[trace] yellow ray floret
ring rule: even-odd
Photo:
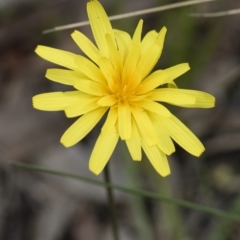
[[[132,117],[131,133],[131,137],[125,141],[128,149],[133,160],[138,161],[140,161],[142,157],[141,144],[141,139],[134,119]]]
[[[85,114],[80,118],[65,132],[61,138],[61,142],[64,146],[69,147],[74,145],[81,140],[89,133],[102,117],[106,111],[108,109],[104,108],[100,108],[100,109],[95,110]]]
[[[154,168],[160,175],[164,177],[170,174],[170,170],[167,157],[175,151],[174,141],[191,154],[195,156],[200,156],[204,150],[204,146],[196,136],[162,104],[166,103],[187,108],[212,108],[215,103],[215,98],[207,93],[193,90],[179,89],[175,83],[176,78],[187,72],[190,68],[188,63],[182,63],[166,69],[161,69],[151,72],[161,56],[167,30],[164,26],[159,32],[152,30],[142,37],[143,20],[140,20],[132,36],[121,30],[113,29],[105,11],[97,0],[93,0],[87,3],[87,12],[96,45],[89,40],[83,33],[76,31],[71,35],[74,41],[86,56],[76,54],[61,50],[43,46],[38,46],[35,51],[40,57],[67,69],[47,69],[46,76],[49,80],[72,87],[73,91],[46,93],[40,94],[33,97],[33,106],[37,109],[47,111],[64,111],[68,118],[79,117],[65,132],[60,141],[66,147],[70,147],[78,143],[89,133],[106,113],[107,117],[90,157],[89,168],[93,173],[98,174],[103,170],[110,158],[116,146],[119,139],[125,141],[128,151],[134,161],[141,161],[143,150]]]

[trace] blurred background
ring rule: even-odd
[[[57,26],[87,20],[86,9],[86,1],[74,0],[0,0],[0,239],[7,240],[111,240],[112,236],[109,212],[105,188],[88,184],[88,183],[29,170],[11,164],[17,162],[22,162],[88,177],[102,181],[102,175],[94,176],[88,169],[88,160],[101,127],[102,122],[84,139],[74,147],[67,149],[60,144],[59,140],[64,131],[77,119],[67,119],[62,112],[41,112],[32,108],[32,96],[40,93],[65,90],[70,89],[50,81],[44,77],[46,69],[55,66],[39,57],[33,52],[37,45],[45,45],[81,54],[70,35],[74,29],[66,30],[43,35],[41,31]],[[113,182],[127,187],[147,190],[169,197],[181,199],[240,214],[240,30],[240,14],[211,18],[192,18],[189,14],[221,11],[240,8],[240,0],[219,0],[214,2],[181,8],[111,22],[113,27],[127,31],[132,34],[140,18],[144,19],[143,34],[152,29],[159,30],[163,26],[167,27],[168,31],[162,56],[156,68],[165,68],[184,62],[189,62],[192,70],[175,80],[179,87],[204,91],[214,95],[217,100],[215,109],[186,109],[168,106],[174,114],[182,120],[201,140],[207,149],[200,158],[193,157],[176,145],[176,152],[169,158],[172,174],[166,178],[159,177],[145,156],[140,163],[132,162],[124,143],[120,142],[111,159],[110,164],[111,175]],[[240,239],[240,223],[192,210],[122,193],[115,190],[120,240],[236,240]],[[109,15],[124,13],[177,2],[170,0],[124,0],[120,1],[100,0]],[[92,39],[90,26],[77,28]]]

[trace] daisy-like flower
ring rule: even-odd
[[[132,37],[126,32],[113,29],[109,20],[102,6],[97,0],[87,2],[87,11],[96,46],[81,32],[76,31],[71,35],[74,41],[86,55],[86,57],[65,51],[43,46],[37,46],[36,53],[46,60],[68,69],[48,69],[46,75],[48,79],[59,83],[72,86],[76,90],[64,92],[43,93],[33,97],[33,105],[36,109],[48,111],[64,111],[68,118],[81,116],[63,135],[60,142],[66,147],[73,146],[87,135],[106,113],[107,117],[90,157],[89,168],[93,173],[98,174],[103,170],[116,146],[119,139],[124,140],[133,160],[140,161],[142,157],[142,148],[158,174],[165,176],[171,173],[166,155],[172,154],[175,150],[173,140],[192,155],[199,156],[204,151],[204,147],[197,137],[160,102],[163,102],[183,107],[210,108],[214,106],[214,97],[204,92],[182,89],[178,89],[174,81],[178,77],[190,69],[188,64],[184,63],[162,70],[151,72],[161,55],[165,36],[167,30],[164,26],[159,32],[151,31],[141,38],[143,22],[141,19]]]

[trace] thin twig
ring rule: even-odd
[[[115,20],[127,18],[146,14],[151,13],[168,10],[171,9],[183,7],[192,5],[197,4],[206,3],[204,2],[218,1],[216,0],[191,0],[189,1],[185,1],[177,3],[170,4],[158,7],[141,10],[128,13],[111,16],[110,15],[109,20]],[[45,34],[53,32],[58,31],[75,28],[83,26],[89,25],[89,21],[82,21],[84,22],[80,22],[66,25],[60,26],[55,27],[50,29],[45,30],[41,33]]]
[[[219,17],[231,15],[238,14],[240,14],[240,8],[236,9],[224,11],[209,13],[193,13],[189,15],[192,17],[203,17],[208,18]]]

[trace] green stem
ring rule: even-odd
[[[112,225],[112,229],[114,238],[114,240],[119,240],[118,229],[116,213],[115,204],[113,193],[113,189],[111,187],[107,186],[106,187],[108,200],[110,212],[110,216]],[[104,178],[105,182],[112,184],[111,183],[111,182],[109,170],[108,163],[104,169]]]

